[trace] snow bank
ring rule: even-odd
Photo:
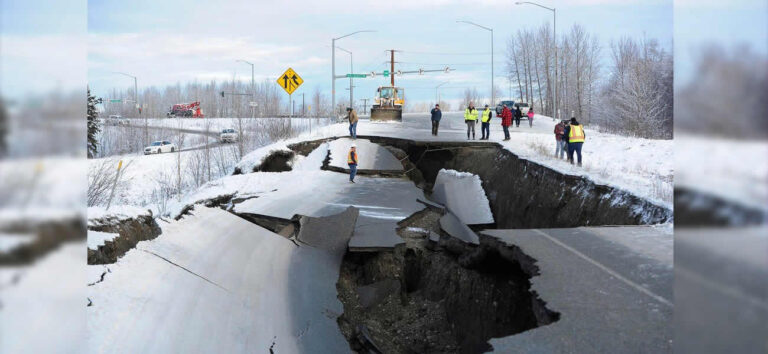
[[[115,218],[119,220],[131,219],[141,215],[148,215],[149,211],[145,208],[128,205],[116,205],[110,207],[108,211],[105,207],[96,206],[87,208],[88,221],[92,220],[108,218]]]
[[[23,245],[32,243],[36,238],[36,234],[22,233],[10,233],[0,232],[0,253],[7,253],[12,251],[16,248]]]
[[[99,246],[103,246],[106,241],[111,241],[120,236],[116,233],[111,233],[95,231],[88,230],[87,235],[87,247],[93,250],[97,250]]]

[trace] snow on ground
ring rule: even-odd
[[[674,164],[673,141],[636,138],[598,132],[586,127],[587,140],[583,147],[583,167],[577,167],[555,157],[554,123],[550,117],[535,115],[533,127],[529,127],[527,121],[521,121],[521,127],[511,127],[511,141],[504,141],[499,119],[494,118],[491,123],[491,142],[499,143],[514,154],[567,174],[584,176],[599,184],[605,184],[622,189],[668,208],[672,206]],[[383,123],[361,120],[358,124],[358,135],[373,135],[429,141],[466,141],[466,129],[461,112],[444,112],[439,136],[433,137],[430,132],[429,114],[405,114],[403,123]],[[153,203],[153,193],[157,193],[160,187],[156,180],[174,180],[175,172],[176,154],[142,156],[125,156],[132,163],[123,177],[131,180],[130,184],[116,196],[119,204],[142,206]],[[263,146],[245,155],[236,166],[245,172],[260,164],[264,157],[276,150],[287,150],[287,145],[309,140],[331,137],[348,137],[348,123],[338,123],[319,128],[315,125],[312,132],[306,131],[295,137]],[[218,196],[214,194],[243,189],[256,193],[262,193],[269,188],[270,176],[258,182],[248,182],[248,177],[226,177],[221,181],[213,181],[194,192],[195,187],[188,187],[181,198],[176,197],[167,203],[180,204],[168,209],[177,209],[188,202]],[[303,169],[318,170],[328,150],[319,150],[309,157],[297,156],[292,163],[294,170]],[[187,157],[190,152],[182,152],[182,169],[186,170]],[[335,145],[332,141],[325,149],[331,149],[331,157],[341,154],[333,151]],[[348,144],[335,143],[344,148],[342,160],[346,158]],[[158,119],[157,122],[173,122],[173,119]],[[480,126],[476,130],[476,136],[480,138]],[[248,183],[256,183],[257,187],[248,187]],[[359,139],[357,144],[363,144],[363,139]],[[197,122],[201,120],[187,119]],[[475,140],[479,144],[486,143]]]
[[[116,233],[110,233],[95,231],[87,230],[87,247],[90,249],[97,250],[99,246],[105,245],[105,242],[113,240],[120,235]]]
[[[36,239],[36,235],[29,233],[14,233],[0,232],[0,253],[7,253],[12,251],[16,248],[23,245],[31,243]]]
[[[144,208],[128,205],[117,205],[115,206],[111,206],[107,211],[106,207],[96,206],[87,208],[87,213],[88,221],[106,218],[115,218],[119,220],[131,219],[141,215],[148,215],[148,210]]]
[[[676,153],[675,157],[677,169],[674,182],[678,185],[721,197],[728,200],[763,210],[768,209],[768,143],[761,141],[740,141],[709,137],[676,134],[675,145]]]
[[[181,127],[184,129],[206,132],[206,127],[208,124],[208,132],[212,133],[216,133],[220,132],[224,129],[233,129],[238,130],[241,124],[244,130],[255,130],[260,128],[262,124],[267,122],[284,121],[287,126],[289,119],[291,126],[295,129],[300,130],[309,129],[310,123],[313,128],[327,124],[327,118],[291,118],[263,117],[261,118],[151,118],[146,120],[146,124],[151,127],[159,127],[173,129]],[[139,118],[130,118],[129,124],[143,127],[145,123],[145,119]]]

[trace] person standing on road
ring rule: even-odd
[[[577,121],[575,117],[572,117],[570,121],[570,125],[565,128],[565,132],[564,136],[567,138],[568,146],[568,161],[572,164],[574,164],[574,159],[573,155],[576,151],[578,159],[578,166],[581,167],[582,165],[582,146],[585,140],[585,133],[582,125]]]
[[[509,108],[505,105],[504,104],[503,107],[501,115],[502,120],[501,124],[505,135],[505,137],[504,141],[509,141],[510,139],[509,128],[512,122],[512,114]]]
[[[554,128],[554,132],[556,140],[556,148],[555,157],[561,159],[565,157],[566,151],[566,144],[564,136],[565,132],[565,120],[558,123]]]
[[[436,107],[431,110],[432,133],[433,137],[438,135],[438,129],[442,114],[438,103],[434,106]]]
[[[516,127],[519,127],[522,116],[521,109],[519,105],[516,105],[516,108],[514,114],[515,121]]]
[[[490,121],[492,117],[492,112],[489,108],[488,104],[484,105],[484,110],[481,115],[481,132],[482,136],[480,140],[489,140],[489,133]]]
[[[527,114],[529,123],[529,127],[532,127],[532,124],[534,116],[535,112],[534,114],[533,106],[531,106]]]
[[[475,125],[478,115],[478,113],[474,106],[474,105],[471,101],[466,109],[465,108],[464,118],[467,125],[467,140],[470,140],[470,131],[474,141],[475,137]]]
[[[356,139],[356,128],[358,120],[358,117],[356,112],[353,108],[349,107],[347,109],[348,114],[347,118],[349,121],[349,129],[350,135],[354,138],[352,139]]]
[[[355,183],[354,179],[356,175],[357,166],[359,161],[358,158],[359,158],[356,152],[356,144],[352,144],[350,148],[350,150],[348,154],[348,164],[350,172],[350,178],[349,178],[351,183]]]

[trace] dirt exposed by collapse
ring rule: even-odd
[[[485,241],[478,247],[451,243],[452,247],[445,247],[447,236],[443,235],[438,243],[428,238],[430,234],[439,235],[440,212],[433,209],[425,209],[400,222],[399,233],[407,242],[389,251],[371,252],[348,252],[343,261],[337,286],[339,297],[344,305],[344,314],[337,320],[353,351],[362,352],[405,353],[477,353],[491,350],[488,339],[507,336],[556,321],[559,315],[546,309],[544,304],[530,289],[530,277],[536,273],[533,261],[510,247]],[[523,259],[522,263],[515,258]]]
[[[119,236],[110,241],[106,241],[104,245],[99,246],[97,250],[88,249],[87,259],[89,265],[98,264],[109,264],[114,263],[128,251],[136,246],[139,241],[150,240],[156,238],[162,231],[151,214],[126,219],[108,218],[90,220],[89,230],[120,234]]]

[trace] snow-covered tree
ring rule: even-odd
[[[98,113],[96,110],[96,105],[101,103],[103,99],[91,95],[89,86],[87,89],[87,154],[88,158],[92,158],[96,156],[98,152],[99,146],[97,139],[97,136],[100,130],[97,120]]]

